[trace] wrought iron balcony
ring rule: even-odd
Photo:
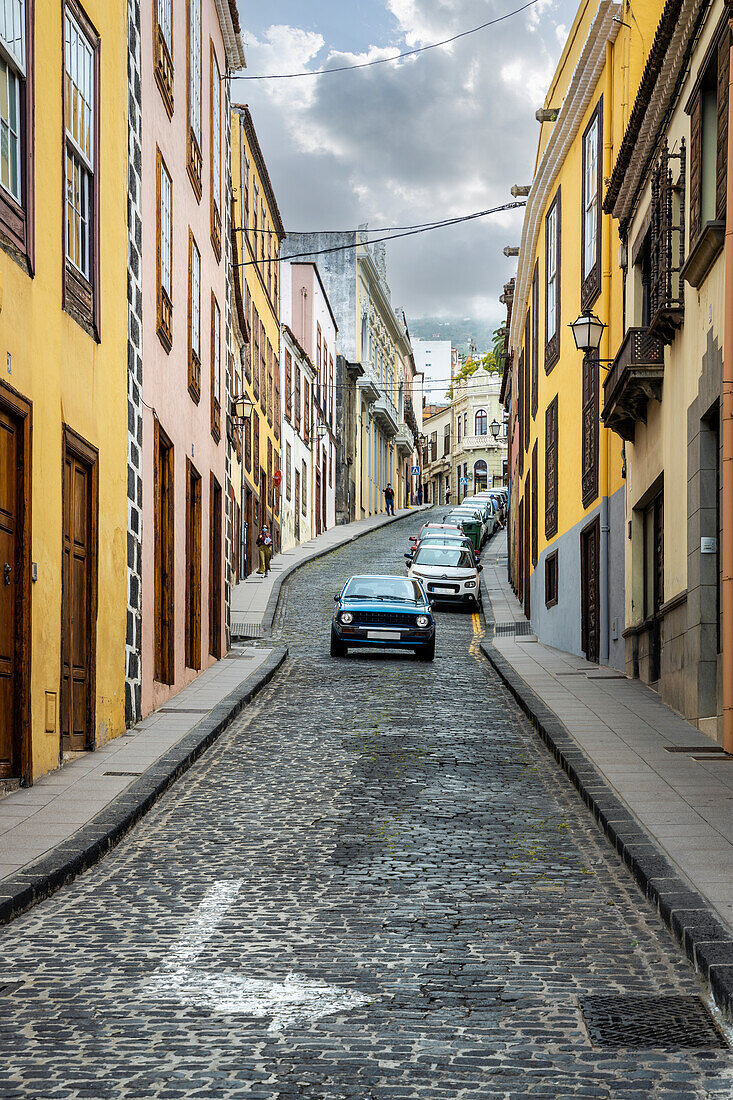
[[[605,424],[627,441],[634,441],[635,426],[638,421],[645,422],[648,399],[661,401],[664,370],[664,344],[661,338],[652,334],[648,328],[631,328],[627,332],[604,384],[604,405],[602,417]]]

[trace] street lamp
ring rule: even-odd
[[[491,434],[496,441],[499,435],[501,426],[495,418],[490,425],[490,430]]]
[[[243,394],[232,399],[231,411],[232,419],[238,422],[238,426],[242,425],[244,421],[250,418],[254,404]]]
[[[606,326],[603,322],[588,309],[581,314],[570,326],[572,330],[577,349],[583,353],[596,352],[599,348],[603,332]]]

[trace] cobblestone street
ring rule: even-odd
[[[428,1100],[468,1097],[592,1097],[685,1100],[733,1096],[733,1054],[725,1050],[616,1050],[590,1040],[578,999],[590,994],[700,995],[702,986],[481,654],[479,617],[440,610],[434,664],[404,655],[359,652],[334,661],[327,652],[334,593],[353,572],[403,572],[403,554],[419,520],[412,516],[301,568],[283,587],[273,636],[290,646],[290,658],[267,689],[100,865],[1,931],[0,1097],[254,1097],[269,1100]]]

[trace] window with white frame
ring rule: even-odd
[[[557,211],[554,205],[547,218],[546,286],[546,299],[547,333],[548,338],[554,335],[557,329],[557,274],[556,229]]]
[[[3,50],[0,54],[0,184],[17,202],[21,203],[22,169],[21,107],[23,86],[26,73],[26,23],[25,0],[0,0],[0,40]]]
[[[189,0],[189,126],[198,143],[200,151],[202,142],[201,127],[201,82],[202,78],[201,67],[201,0]]]
[[[212,131],[211,144],[211,223],[212,241],[218,258],[221,252],[221,184],[222,180],[221,161],[221,145],[222,131],[221,108],[221,76],[215,52],[212,47],[211,56],[211,127]]]
[[[157,15],[158,25],[164,42],[168,50],[170,58],[172,55],[172,0],[157,0]]]
[[[211,338],[212,342],[211,353],[211,385],[212,407],[212,430],[218,430],[219,413],[221,406],[221,319],[220,310],[216,300],[212,294]]]
[[[160,171],[160,202],[159,213],[160,235],[160,286],[172,302],[172,180],[164,163],[161,162]]]
[[[65,78],[64,82],[66,145],[66,256],[78,271],[90,281],[92,276],[91,263],[92,250],[91,243],[94,177],[94,108],[95,56],[94,49],[72,14],[67,10],[65,14]]]
[[[583,276],[584,280],[592,271],[597,261],[598,242],[597,237],[599,204],[598,169],[599,118],[597,113],[584,137],[583,224]]]
[[[200,295],[201,257],[195,241],[191,236],[190,295],[191,339],[191,350],[199,360],[201,355],[200,344]]]

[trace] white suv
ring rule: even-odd
[[[474,554],[468,548],[430,543],[419,547],[408,571],[410,577],[421,581],[432,600],[469,604],[477,607],[481,605],[480,573],[482,569],[482,565],[476,565]]]

